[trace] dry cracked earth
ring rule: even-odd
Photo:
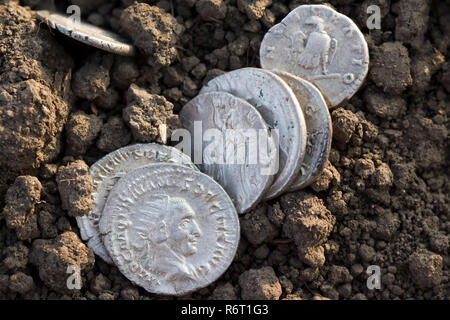
[[[157,126],[164,123],[172,130],[179,127],[178,111],[208,80],[227,71],[248,66],[259,67],[259,47],[264,33],[298,5],[325,2],[318,0],[192,0],[130,1],[82,0],[58,1],[61,10],[72,4],[80,5],[83,18],[94,24],[110,29],[133,41],[140,51],[134,58],[115,56],[74,42],[38,22],[33,11],[42,1],[0,0],[0,299],[162,299],[130,283],[116,268],[105,263],[81,241],[75,218],[92,210],[92,181],[88,173],[89,166],[107,153],[135,142],[162,142]],[[364,33],[370,49],[370,70],[364,85],[352,99],[331,110],[334,132],[329,164],[318,180],[306,190],[284,195],[260,206],[240,218],[242,234],[237,256],[228,271],[216,282],[181,299],[356,299],[449,299],[449,205],[450,201],[448,119],[450,108],[450,66],[448,61],[450,36],[450,2],[425,0],[329,0],[329,4],[355,21]],[[80,266],[83,287],[79,290],[67,290],[67,268],[72,265]],[[373,3],[381,8],[381,30],[366,28],[367,7]],[[381,289],[367,288],[367,268],[372,265],[380,266]]]

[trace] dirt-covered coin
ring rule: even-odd
[[[86,216],[76,217],[82,239],[86,241],[89,247],[99,256],[108,263],[113,263],[100,237],[100,233],[98,228],[98,224],[103,212],[105,204],[111,190],[120,178],[135,169],[156,163],[174,163],[181,164],[194,170],[198,170],[196,166],[191,162],[189,157],[175,148],[157,144],[151,143],[147,144],[137,144],[121,148],[107,155],[99,160],[90,167],[89,172],[92,177],[94,184],[94,191],[92,195],[94,207],[92,211]]]
[[[271,199],[281,194],[293,181],[299,172],[306,145],[306,126],[302,110],[294,93],[286,83],[279,77],[270,71],[254,68],[244,68],[235,70],[217,77],[209,81],[207,85],[203,87],[200,93],[204,93],[214,91],[222,91],[230,93],[246,100],[259,111],[266,122],[271,129],[275,129],[278,133],[279,155],[279,169],[275,176],[274,182],[265,195],[265,199]]]
[[[238,213],[243,213],[254,207],[261,199],[272,182],[278,155],[276,145],[267,125],[258,111],[246,101],[226,92],[209,92],[197,96],[184,106],[180,113],[180,118],[183,125],[191,134],[193,145],[196,141],[196,124],[200,127],[203,134],[202,145],[194,147],[194,163],[196,154],[201,162],[200,169],[205,173],[214,178],[228,193],[235,204]],[[214,135],[214,142],[210,139]]]
[[[82,21],[76,21],[69,16],[46,10],[39,10],[37,13],[37,18],[46,23],[52,28],[57,30],[63,34],[83,43],[97,48],[103,50],[120,55],[131,56],[135,55],[136,51],[134,46],[128,41],[122,37],[112,32]]]
[[[299,190],[307,186],[311,183],[320,175],[326,164],[331,147],[332,135],[332,123],[328,107],[320,91],[313,85],[309,82],[286,72],[281,72],[275,71],[275,73],[283,79],[291,88],[294,92],[304,112],[307,130],[307,144],[305,153],[298,176],[288,189],[291,191]]]
[[[176,164],[154,164],[146,167],[134,170],[119,180],[108,198],[100,224],[100,230],[103,236],[104,243],[117,267],[132,282],[153,293],[172,295],[181,295],[207,286],[219,278],[227,269],[235,256],[240,236],[239,220],[232,200],[221,186],[206,174]]]
[[[302,5],[293,10],[278,24],[272,27],[266,34],[261,44],[260,51],[260,62],[264,69],[286,71],[310,81],[319,88],[332,107],[353,96],[361,85],[368,71],[369,58],[368,47],[363,35],[356,25],[351,19],[327,6],[321,5]]]

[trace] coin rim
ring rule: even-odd
[[[218,79],[232,73],[243,72],[248,71],[253,77],[253,73],[263,73],[265,78],[268,78],[279,84],[278,88],[282,88],[285,92],[286,95],[290,97],[291,103],[285,103],[279,106],[281,108],[286,105],[289,105],[288,112],[294,116],[288,120],[296,121],[297,125],[295,127],[298,134],[292,134],[293,139],[291,152],[287,156],[286,166],[278,172],[288,172],[283,175],[284,179],[279,176],[275,175],[274,182],[265,195],[263,200],[270,200],[276,198],[288,189],[290,185],[297,175],[300,169],[300,165],[303,159],[306,147],[306,138],[307,134],[306,129],[306,125],[303,113],[298,101],[292,89],[286,84],[284,80],[269,70],[249,67],[237,69],[211,79],[201,90],[199,94],[218,90],[212,90],[206,91],[211,81]],[[279,137],[280,141],[283,137]],[[260,111],[256,108],[255,108],[258,112]],[[280,182],[279,180],[285,180]]]
[[[144,286],[146,281],[140,284],[123,272],[123,266],[117,263],[117,259],[115,255],[111,254],[111,235],[114,231],[109,226],[111,218],[112,210],[105,210],[107,215],[102,215],[99,225],[102,236],[103,242],[116,266],[127,279],[146,290],[147,292],[161,295],[174,296],[182,296],[206,287],[218,280],[229,268],[236,256],[240,241],[240,223],[238,215],[233,202],[226,191],[224,190],[222,186],[209,176],[201,172],[176,164],[171,164],[157,163],[148,166],[133,170],[134,175],[139,171],[150,170],[159,167],[167,167],[180,168],[188,171],[192,171],[192,176],[199,175],[204,176],[204,178],[210,181],[217,186],[217,188],[223,192],[224,198],[228,200],[230,205],[229,207],[232,212],[231,219],[235,219],[235,238],[236,240],[230,252],[230,259],[223,264],[223,270],[210,279],[207,284],[199,286],[195,286],[191,289],[178,292],[173,294],[158,290],[149,290],[148,286]],[[126,183],[128,179],[131,179],[130,175],[126,175],[118,181],[114,187],[114,190],[119,189],[120,185]],[[111,201],[112,197],[108,197],[105,209],[108,207]]]
[[[269,29],[264,36],[261,42],[259,53],[260,59],[260,63],[261,67],[268,70],[272,70],[272,68],[268,68],[264,61],[265,61],[263,52],[262,51],[264,42],[269,35],[271,30],[281,24],[286,25],[285,20],[291,15],[295,15],[298,11],[306,9],[306,7],[318,7],[335,12],[341,18],[345,19],[349,23],[360,39],[362,44],[363,51],[364,57],[364,70],[361,74],[357,79],[360,79],[359,83],[350,91],[349,89],[350,94],[342,95],[344,94],[339,95],[339,99],[336,99],[337,102],[332,102],[324,90],[320,89],[319,86],[316,86],[323,95],[330,109],[339,105],[346,101],[350,100],[362,86],[368,74],[370,59],[370,57],[368,45],[364,35],[355,22],[349,17],[339,12],[330,6],[318,4],[313,5],[305,4],[297,7],[290,12],[282,19],[280,23],[276,24]],[[296,74],[299,78],[308,77],[308,75]],[[307,80],[315,85],[313,81]]]
[[[228,96],[228,99],[234,99],[238,101],[244,107],[250,110],[256,114],[259,122],[263,130],[270,134],[270,129],[269,127],[258,110],[247,101],[241,98],[227,92],[219,91],[208,91],[210,92],[201,93],[192,99],[187,103],[183,107],[179,112],[179,116],[183,126],[185,128],[183,120],[188,118],[183,115],[188,111],[183,112],[186,106],[191,105],[195,107],[196,100],[209,96],[221,95]],[[267,178],[264,184],[264,186],[260,191],[257,197],[254,198],[254,201],[240,211],[238,209],[239,205],[235,205],[236,209],[239,214],[243,214],[249,211],[258,205],[258,203],[262,200],[274,181],[274,174],[270,175],[264,175],[268,177]],[[268,135],[269,141],[270,146],[271,144],[271,150],[277,150],[274,139],[271,135]],[[230,198],[234,201],[230,194]],[[201,172],[206,173],[201,170]],[[209,99],[213,99],[212,97]]]
[[[319,111],[327,116],[321,118],[327,122],[326,131],[328,133],[322,140],[326,140],[326,143],[320,143],[321,148],[315,149],[317,152],[313,153],[317,156],[311,158],[315,158],[321,160],[312,163],[310,170],[306,172],[308,174],[302,174],[301,170],[296,178],[287,190],[290,191],[297,191],[308,186],[318,178],[327,164],[328,159],[331,148],[332,138],[332,122],[327,103],[319,89],[310,82],[287,72],[275,70],[273,72],[279,75],[284,81],[284,77],[290,78],[294,81],[296,81],[307,90],[316,98],[322,102],[317,106],[323,110]],[[305,117],[305,121],[307,116],[305,111],[302,106]],[[308,138],[309,136],[309,129],[307,124]],[[304,154],[307,155],[307,149]],[[297,92],[293,88],[294,93]]]
[[[108,41],[87,33],[82,30],[71,29],[59,22],[52,20],[52,16],[56,16],[65,20],[65,21],[69,21],[68,17],[60,13],[47,10],[40,10],[35,12],[39,20],[49,22],[50,27],[71,38],[77,41],[96,48],[112,53],[125,56],[133,56],[137,53],[135,47],[120,36],[108,30],[103,29],[97,26],[81,21],[81,25],[88,25],[92,28],[96,28],[104,32],[109,33],[111,38],[113,41]],[[115,40],[112,36],[118,37]]]
[[[185,166],[198,171],[198,168],[190,160],[188,156],[174,147],[153,143],[137,143],[120,148],[105,155],[90,166],[89,171],[90,176],[94,179],[95,178],[93,173],[98,166],[104,165],[116,155],[120,153],[131,151],[141,148],[154,150],[154,148],[162,150],[168,149],[167,152],[175,152],[181,157],[186,160]],[[95,211],[95,206],[89,213],[83,216],[75,217],[80,233],[82,240],[87,241],[87,245],[93,250],[95,254],[102,258],[106,263],[112,264],[113,262],[108,254],[107,256],[108,252],[102,241],[99,242],[103,244],[104,252],[99,251],[98,247],[94,248],[89,245],[91,239],[96,238],[101,239],[100,229],[95,227],[92,221],[94,221],[88,217]],[[108,197],[113,188],[111,188],[110,192],[108,192],[103,208],[104,209]],[[94,200],[94,195],[98,193],[97,189],[92,192],[92,197]],[[98,231],[97,235],[87,231],[90,230]],[[149,165],[162,163],[166,162],[154,162],[147,164]],[[130,170],[127,174],[133,171],[143,167],[141,167]],[[100,214],[100,220],[103,213],[103,209]]]

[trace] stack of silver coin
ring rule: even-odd
[[[112,152],[91,166],[90,173],[93,179],[95,190],[93,194],[94,208],[87,216],[76,217],[82,238],[95,253],[108,263],[115,264],[128,279],[150,292],[171,295],[182,295],[206,286],[213,282],[223,274],[232,262],[239,242],[240,232],[238,216],[234,204],[223,188],[209,176],[200,172],[185,154],[172,147],[151,143],[128,146]]]
[[[265,36],[260,47],[260,59],[262,68],[242,68],[217,77],[204,86],[197,97],[190,101],[180,112],[181,123],[191,132],[193,145],[198,138],[194,123],[203,123],[202,132],[207,128],[213,128],[223,132],[231,130],[259,129],[264,127],[264,120],[269,132],[268,137],[276,137],[276,148],[269,158],[278,158],[276,170],[264,170],[274,175],[262,175],[261,171],[268,163],[262,162],[250,165],[249,159],[240,165],[224,162],[209,164],[201,163],[200,169],[218,181],[231,196],[239,213],[245,213],[263,199],[272,199],[287,191],[295,191],[306,187],[318,177],[326,164],[332,140],[332,125],[328,108],[335,106],[352,97],[362,83],[368,71],[369,56],[367,44],[361,32],[351,19],[324,5],[302,5],[290,12],[281,22],[270,29]],[[226,155],[228,144],[224,143],[221,153]],[[252,114],[259,113],[259,117]]]
[[[139,144],[119,149],[101,159],[89,169],[95,183],[94,208],[89,215],[77,218],[82,237],[95,252],[108,263],[115,264],[128,279],[152,293],[182,295],[206,286],[218,279],[230,265],[236,253],[240,235],[238,213],[245,213],[261,201],[275,198],[284,192],[298,190],[307,186],[319,176],[327,161],[332,137],[332,126],[328,108],[339,104],[353,95],[362,83],[368,71],[368,48],[363,36],[353,21],[329,7],[321,5],[303,5],[290,12],[281,22],[270,29],[262,41],[260,52],[262,69],[246,68],[233,71],[212,79],[180,112],[180,117],[192,140],[191,155],[187,156],[176,148],[155,144]],[[233,132],[232,138],[211,145],[210,140],[215,135],[222,139],[227,132]],[[236,148],[243,145],[244,155],[230,154]],[[257,161],[250,161],[252,153],[258,153]],[[195,155],[200,151],[202,160],[197,163]],[[233,161],[216,161],[230,157]],[[212,134],[208,139],[202,132]],[[261,153],[265,161],[258,161]],[[257,149],[251,149],[255,141]],[[256,135],[247,134],[252,130]]]

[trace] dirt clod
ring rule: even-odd
[[[439,255],[433,253],[426,250],[418,250],[410,256],[409,261],[409,269],[411,276],[413,280],[419,287],[424,289],[439,285],[442,279],[442,274],[443,258]]]
[[[242,299],[247,300],[278,300],[280,297],[282,292],[281,285],[272,267],[264,267],[260,269],[251,269],[243,273],[239,278],[239,284],[241,288],[241,293]]]
[[[120,18],[120,25],[126,34],[133,39],[136,46],[143,51],[146,56],[150,57],[148,61],[151,65],[158,66],[166,66],[172,63],[176,56],[176,50],[175,46],[178,36],[181,32],[181,27],[177,22],[174,17],[166,13],[160,8],[143,3],[136,2],[124,10]]]
[[[161,96],[152,94],[136,85],[131,85],[127,93],[127,106],[123,112],[123,118],[130,128],[135,140],[142,142],[152,142],[156,141],[165,144],[171,136],[172,130],[182,127],[178,115],[173,114],[174,105]]]
[[[81,160],[77,160],[59,168],[57,178],[58,188],[61,199],[63,209],[68,211],[69,216],[76,217],[88,214],[93,209],[92,193],[94,188],[92,178],[89,174],[89,167]]]
[[[379,47],[373,48],[372,53],[371,69],[368,76],[373,80],[375,84],[385,92],[389,94],[398,95],[402,93],[406,88],[412,84],[412,79],[411,75],[409,54],[407,49],[401,42],[385,42]]]
[[[88,115],[83,112],[77,112],[72,114],[66,126],[66,140],[67,144],[66,148],[67,150],[66,152],[75,156],[84,155],[89,147],[91,146],[99,133],[101,129],[103,122],[100,118],[95,115]]]
[[[94,255],[91,249],[87,248],[85,244],[81,241],[75,233],[71,232],[65,232],[53,240],[44,240],[40,239],[33,242],[33,246],[30,256],[30,262],[34,264],[39,270],[40,279],[50,288],[58,292],[69,292],[67,281],[70,275],[67,271],[70,266],[78,267],[80,272],[88,271],[94,265]]]
[[[303,192],[298,192],[285,195],[281,197],[281,205],[286,215],[283,231],[284,235],[293,240],[297,246],[298,254],[300,260],[313,267],[322,266],[325,262],[324,250],[322,244],[325,242],[333,227],[335,222],[335,217],[331,215],[330,211],[325,207],[322,200],[311,194]]]
[[[31,241],[33,239],[39,237],[40,233],[37,222],[37,215],[35,211],[36,204],[40,201],[42,186],[38,179],[36,177],[28,176],[19,176],[15,181],[13,185],[8,189],[5,200],[6,204],[3,210],[3,214],[5,218],[7,227],[15,230],[19,239]]]

